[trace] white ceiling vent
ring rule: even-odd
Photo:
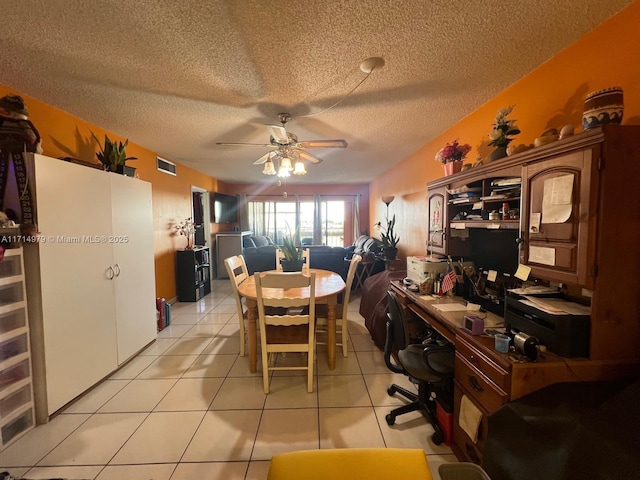
[[[160,157],[157,157],[157,168],[158,170],[168,174],[176,176],[177,175],[176,170],[176,164],[175,164]]]

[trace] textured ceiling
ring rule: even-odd
[[[369,182],[618,11],[632,0],[525,0],[510,2],[499,0],[299,0],[295,1],[243,0],[0,0],[0,82],[62,109],[176,161],[227,182],[274,181],[251,163],[269,150],[265,147],[217,147],[216,142],[268,143],[269,134],[265,124],[276,124],[279,111],[294,115],[287,128],[302,140],[346,138],[348,149],[314,149],[310,152],[323,159],[323,164],[307,166],[308,176],[290,178],[289,183]],[[373,56],[383,57],[387,65],[373,73],[357,90],[329,111],[305,118],[339,101],[366,76],[358,67],[363,59]]]

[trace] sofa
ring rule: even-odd
[[[309,249],[310,263],[311,268],[328,270],[340,274],[345,280],[348,270],[348,261],[356,253],[365,256],[377,255],[379,251],[375,240],[363,234],[351,247],[335,247],[320,245],[304,245]],[[243,236],[243,255],[250,274],[261,271],[272,270],[276,268],[276,248],[267,236]],[[372,271],[376,273],[384,269],[384,262],[377,262]]]

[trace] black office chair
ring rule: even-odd
[[[392,372],[407,375],[412,381],[418,385],[418,395],[392,383],[386,392],[391,396],[398,392],[412,402],[392,410],[385,418],[388,425],[393,425],[397,416],[414,411],[420,411],[435,430],[431,440],[437,445],[441,444],[444,439],[444,433],[437,419],[437,411],[436,398],[446,410],[450,412],[453,401],[453,383],[455,350],[453,345],[441,337],[432,337],[424,343],[410,344],[407,328],[407,320],[395,294],[387,291],[388,299],[388,311],[387,334],[384,352],[385,363]],[[397,364],[392,362],[392,354],[397,351]]]

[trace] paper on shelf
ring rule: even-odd
[[[548,179],[544,181],[542,209],[542,218],[541,223],[545,224],[554,223],[565,223],[569,218],[572,211],[572,198],[574,174],[570,174]]]
[[[573,302],[560,298],[542,298],[530,296],[524,296],[525,299],[536,307],[546,312],[553,314],[589,315],[590,315],[590,307]]]
[[[433,307],[441,311],[445,312],[466,311],[468,310],[467,306],[462,304],[456,303],[449,303],[447,304],[439,304],[433,305]]]
[[[554,248],[544,247],[530,246],[529,250],[529,254],[528,261],[545,265],[555,266],[555,254],[556,252]]]

